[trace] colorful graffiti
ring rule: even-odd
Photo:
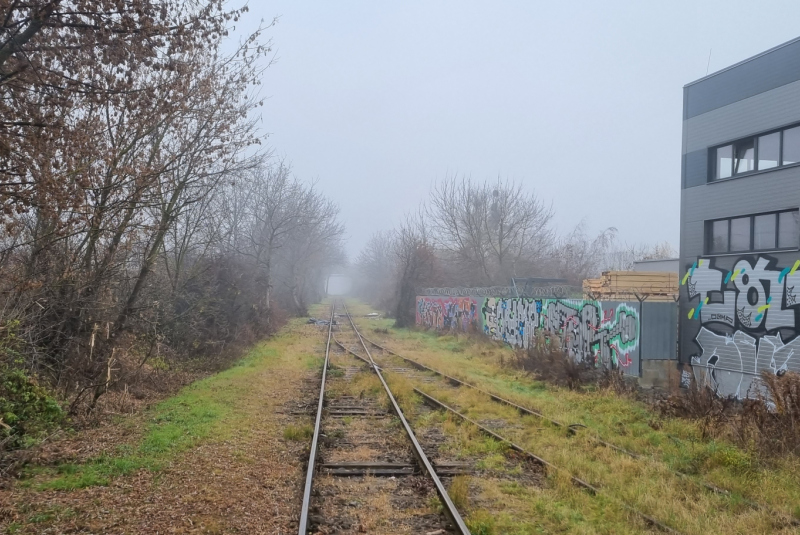
[[[478,309],[476,300],[471,297],[417,297],[416,324],[427,328],[431,328],[441,331],[458,331],[467,332],[477,330],[479,322],[477,313]]]
[[[598,301],[516,298],[486,298],[481,311],[485,334],[515,347],[528,348],[538,332],[554,333],[559,336],[568,354],[577,360],[589,361],[599,366],[628,368],[633,362],[632,356],[638,346],[640,326],[638,310],[624,303],[604,305]]]
[[[721,395],[742,398],[754,395],[760,387],[759,375],[765,371],[781,376],[788,371],[800,371],[800,339],[797,335],[797,314],[800,307],[800,259],[788,267],[779,267],[776,259],[764,255],[726,259],[730,269],[715,265],[716,259],[700,258],[689,267],[681,282],[690,309],[682,321],[700,352],[690,354],[696,380],[713,388]]]

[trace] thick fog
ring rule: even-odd
[[[278,23],[271,31],[277,61],[263,77],[263,128],[270,133],[269,146],[292,163],[295,174],[303,180],[318,180],[318,188],[340,205],[348,236],[348,252],[354,257],[374,230],[390,228],[425,199],[433,181],[455,173],[481,180],[499,177],[525,182],[554,207],[557,231],[566,232],[584,219],[590,233],[617,226],[620,239],[631,243],[668,241],[678,249],[682,88],[685,84],[799,35],[800,3],[792,1],[746,2],[742,1],[602,2],[466,2],[462,1],[356,2],[290,1],[254,2],[242,30],[279,15]]]

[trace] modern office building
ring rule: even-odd
[[[686,371],[727,395],[744,397],[758,388],[758,377],[764,371],[782,376],[788,371],[800,372],[800,339],[798,335],[800,308],[800,231],[797,212],[800,205],[800,37],[689,84],[684,89],[681,195],[679,357]]]

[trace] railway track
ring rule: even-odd
[[[453,467],[434,466],[415,435],[388,384],[344,306],[343,311],[350,327],[338,331],[336,341],[336,304],[331,307],[323,369],[303,497],[298,533],[304,535],[310,532],[454,533],[466,535],[470,532],[439,477],[439,472],[453,473]],[[431,512],[427,498],[432,488],[436,491],[445,518]],[[338,354],[332,351],[333,343],[349,350]]]
[[[575,434],[576,427],[589,428],[581,424],[566,424],[486,390],[397,353],[366,337],[362,338],[377,352],[375,356],[377,364],[388,369],[398,369],[398,364],[391,360],[401,360],[405,366],[438,378],[444,383],[456,389],[462,388],[474,391],[497,403],[514,409],[522,417],[530,416],[547,423],[554,428],[565,429],[568,435]],[[510,438],[490,426],[484,425],[430,394],[421,387],[413,389],[426,404],[446,412],[462,421],[479,429],[482,433],[507,444],[510,449],[527,456],[548,470],[566,472],[574,484],[594,495],[607,494],[602,485],[593,485],[564,469],[559,467],[517,444]],[[729,499],[734,503],[742,503],[754,510],[763,511],[781,519],[781,522],[795,527],[800,526],[800,522],[786,514],[754,501],[738,495],[718,486],[683,472],[669,468],[660,461],[635,453],[591,434],[588,438],[597,444],[615,451],[621,455],[647,463],[661,464],[669,474],[711,493]],[[608,496],[647,524],[661,531],[671,533],[680,533],[666,523],[625,503]]]
[[[466,416],[457,410],[419,388],[414,388],[415,393],[420,396],[424,403],[436,409],[443,410],[465,423],[475,426],[482,433],[507,446],[510,451],[530,460],[541,468],[545,473],[552,472],[566,473],[573,484],[593,495],[604,496],[632,514],[645,524],[664,533],[680,534],[681,533],[655,518],[613,498],[600,488],[570,473],[566,470],[524,448],[502,434]],[[382,356],[381,362],[375,361],[370,354],[371,361],[381,369],[390,373],[397,373],[410,377],[418,382],[430,382],[430,374],[441,378],[454,388],[469,387],[490,397],[493,401],[513,407],[526,415],[532,415],[545,420],[558,427],[569,427],[557,421],[549,419],[543,415],[483,390],[475,386],[433,369],[413,360],[402,356],[370,340],[359,333],[359,339],[378,350]],[[356,358],[362,358],[344,344],[339,343],[340,347],[348,351]],[[397,363],[387,362],[386,357],[401,359],[406,366]],[[634,455],[621,448],[605,443],[609,447]],[[348,319],[352,324],[354,329],[358,329],[349,314]]]
[[[536,452],[536,443],[528,441],[512,415],[517,414],[518,423],[533,418],[545,422],[545,428],[559,429],[562,436],[583,436],[579,444],[564,442],[565,448],[588,447],[591,442],[613,450],[625,457],[641,461],[648,470],[657,465],[662,477],[675,476],[720,497],[720,505],[741,503],[762,511],[772,510],[702,480],[660,465],[659,461],[635,453],[595,436],[577,432],[575,424],[566,424],[469,383],[401,355],[362,335],[349,313],[342,306],[341,326],[329,326],[321,399],[325,396],[325,378],[332,369],[338,380],[355,380],[369,373],[389,402],[382,405],[374,399],[363,400],[363,392],[334,396],[325,403],[320,402],[315,430],[314,448],[318,447],[322,414],[330,421],[352,418],[383,419],[394,413],[404,432],[404,447],[397,444],[383,452],[383,456],[369,461],[337,461],[335,447],[331,447],[327,438],[322,441],[323,460],[310,464],[305,493],[309,494],[313,473],[323,476],[364,478],[387,476],[409,481],[438,481],[433,485],[451,522],[445,528],[440,521],[439,529],[455,529],[455,533],[470,533],[458,524],[459,516],[439,478],[459,474],[457,467],[433,463],[427,459],[436,457],[437,444],[428,442],[423,418],[416,424],[421,440],[417,439],[386,381],[387,376],[397,388],[405,381],[406,399],[411,389],[428,408],[424,411],[442,411],[450,421],[473,427],[481,433],[506,446],[508,458],[525,459],[529,471],[539,470],[542,475],[560,473],[588,495],[602,497],[596,504],[608,504],[626,511],[624,522],[639,530],[679,533],[669,512],[666,521],[651,513],[646,502],[644,511],[633,501],[623,499],[596,474],[581,475],[581,470],[566,469],[557,455],[550,458],[552,451]],[[472,391],[505,407],[493,416],[491,410],[482,413],[471,408],[466,413],[459,408],[458,395],[460,391]],[[416,525],[417,533],[437,533],[437,523],[429,517]],[[312,500],[312,510],[324,517],[331,514],[331,508],[315,507]],[[415,421],[420,417],[420,404],[410,409]],[[351,448],[355,443],[377,439],[362,436],[350,443]],[[322,427],[336,435],[336,425],[330,424]],[[378,434],[385,432],[376,423],[371,431]],[[786,524],[797,524],[783,515],[778,514]],[[521,477],[518,481],[524,485],[532,482]],[[416,451],[428,456],[421,460]],[[408,441],[415,446],[408,452]],[[383,406],[389,411],[379,412]]]

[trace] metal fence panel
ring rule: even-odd
[[[678,304],[667,302],[649,302],[645,301],[642,305],[642,310],[640,316],[641,323],[640,346],[642,360],[677,360],[677,336]]]

